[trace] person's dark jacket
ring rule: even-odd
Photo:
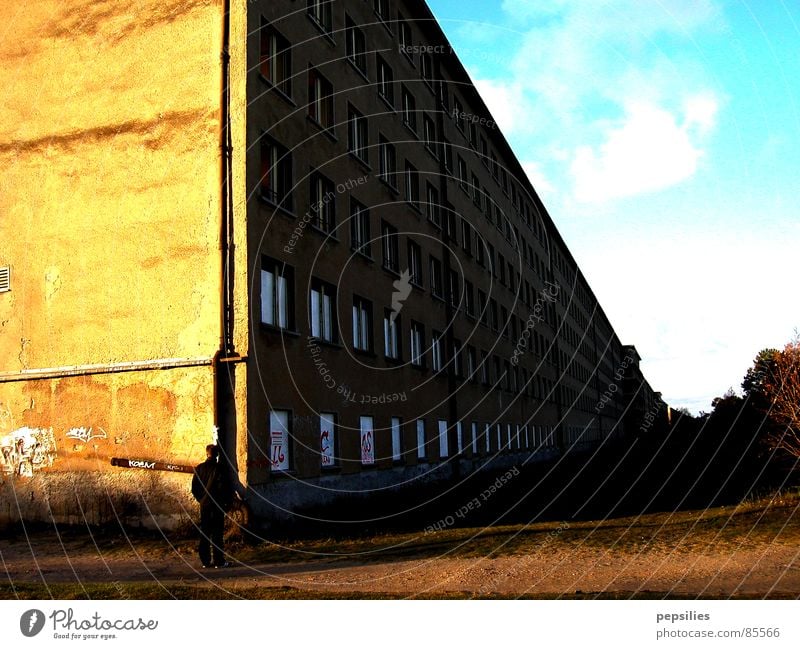
[[[220,465],[214,458],[210,458],[195,467],[191,490],[192,494],[202,507],[207,506],[215,506],[226,511],[230,507],[232,499],[232,492],[226,472],[225,467]]]

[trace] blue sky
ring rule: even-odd
[[[518,156],[623,342],[637,345],[646,377],[673,407],[710,411],[710,401],[731,386],[740,391],[740,381],[759,349],[783,346],[800,326],[800,3],[792,1],[637,0],[429,0],[430,6]]]

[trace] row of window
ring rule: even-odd
[[[448,350],[443,332],[431,330],[430,347],[426,345],[425,325],[412,319],[404,336],[402,325],[403,318],[387,306],[383,311],[383,352],[385,357],[393,361],[405,360],[403,339],[408,341],[408,359],[413,366],[423,369],[428,367],[427,358],[430,353],[430,368],[437,373],[448,369],[454,376],[542,399],[552,391],[552,383],[548,378],[531,374],[530,379],[527,368],[512,367],[511,362],[494,355],[490,365],[487,352],[468,345],[454,338]],[[276,259],[264,256],[262,260],[261,279],[261,322],[270,327],[296,331],[294,300],[295,282],[293,267]],[[310,337],[333,344],[339,344],[337,293],[335,286],[318,278],[312,278],[308,298]],[[356,350],[374,354],[374,310],[372,301],[354,294],[352,305],[352,347]],[[482,321],[485,313],[491,314],[486,320],[489,326],[513,342],[522,331],[523,323],[501,305],[498,313],[497,303],[493,298],[485,305],[486,294],[478,290]],[[531,335],[530,351],[538,358],[545,357],[549,343],[543,335],[535,331]],[[437,265],[431,264],[432,283],[436,274]],[[415,254],[421,254],[414,243]],[[431,261],[439,262],[431,256]]]
[[[291,44],[271,25],[264,20],[262,28],[261,68],[262,76],[285,94],[290,94],[291,68]],[[485,137],[481,136],[482,159],[506,194],[510,196],[517,215],[523,219],[544,245],[545,234],[541,220],[532,216],[530,203],[523,200],[523,190],[517,191],[516,183],[509,183],[507,171],[500,167],[494,152],[489,155]],[[308,108],[309,116],[328,131],[334,128],[333,102],[333,86],[317,68],[310,68],[308,74],[309,99]],[[358,158],[368,164],[368,119],[351,105],[348,110],[348,149]],[[458,156],[457,178],[462,187],[473,196],[473,200],[479,208],[484,201],[489,214],[493,210],[503,213],[480,186],[476,174],[469,174],[464,157]],[[366,40],[361,29],[348,17],[346,22],[348,58],[362,73],[366,74],[367,55]],[[394,75],[390,65],[376,53],[377,89],[379,94],[394,110],[395,100]],[[404,84],[401,88],[401,111],[403,122],[416,133],[418,111],[413,93]],[[469,143],[477,152],[478,140],[476,125],[470,121],[468,126],[464,116],[463,104],[454,96],[454,121],[461,132],[469,131]],[[423,114],[423,138],[429,150],[438,158],[439,140],[434,119],[429,114]],[[454,172],[452,146],[444,138],[441,143],[441,154],[448,170]],[[433,73],[429,55],[421,54],[423,79],[431,83]],[[411,48],[406,48],[409,26],[400,16],[401,50],[410,55]],[[309,5],[309,16],[318,18],[319,11]],[[510,229],[501,222],[507,220],[504,216],[498,220],[500,229]],[[515,240],[519,238],[519,230],[514,226],[516,233]],[[523,246],[524,255],[530,246]]]
[[[418,460],[426,461],[450,457],[453,452],[459,454],[469,450],[474,455],[504,452],[535,451],[555,446],[555,440],[552,427],[545,425],[472,422],[468,427],[457,421],[452,428],[446,420],[435,420],[435,428],[430,431],[428,421],[421,419],[414,420],[414,429],[416,433],[416,449],[403,448],[403,420],[399,417],[391,417],[388,429],[375,431],[375,419],[368,414],[358,418],[358,429],[361,466],[372,466],[389,456],[395,462],[402,462],[409,453],[415,453]],[[271,410],[269,418],[269,465],[273,471],[291,471],[293,467],[294,445],[292,431],[292,412],[288,410]],[[319,416],[319,449],[320,465],[323,469],[338,467],[342,458],[339,448],[341,433],[336,412],[321,412]],[[384,458],[376,454],[376,436],[385,435],[391,439],[381,449],[388,454]],[[438,446],[438,457],[432,458],[432,446]],[[451,449],[451,432],[455,440],[455,448]]]

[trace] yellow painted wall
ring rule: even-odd
[[[145,0],[135,3],[118,0],[32,0],[0,4],[0,177],[0,264],[12,267],[12,292],[0,295],[0,371],[163,358],[212,356],[219,344],[220,115],[222,19],[222,0]]]
[[[190,464],[201,462],[214,425],[214,369],[209,366],[3,382],[18,371],[171,359],[212,358],[220,346],[221,117],[223,0],[29,0],[24,3],[0,3],[0,266],[11,266],[12,291],[0,294],[0,442],[27,436],[41,440],[35,457],[20,465],[23,447],[0,458],[0,487],[10,511],[0,511],[0,522],[19,516],[37,518],[57,509],[61,520],[79,519],[86,504],[120,497],[132,502],[142,494],[154,502],[154,511],[172,514],[185,507],[188,476],[111,469],[110,457],[138,457]],[[247,352],[247,275],[244,177],[246,0],[233,0],[231,48],[236,239],[236,347],[243,356]],[[246,428],[244,371],[237,370],[237,438],[244,438]],[[108,502],[93,515],[98,520],[114,514]],[[63,481],[76,474],[82,496]],[[13,509],[21,490],[26,493],[24,511]]]

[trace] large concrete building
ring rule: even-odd
[[[647,408],[666,408],[641,375],[636,349],[622,345],[518,161],[428,8],[421,0],[196,0],[147,0],[132,15],[128,3],[36,0],[22,12],[11,6],[0,9],[9,28],[0,43],[3,83],[0,97],[0,151],[6,172],[0,180],[0,457],[5,519],[99,520],[120,516],[164,523],[186,514],[186,476],[111,467],[113,456],[193,465],[217,433],[255,515],[283,520],[349,496],[423,482],[447,484],[455,475],[527,459],[547,458],[639,428]]]

